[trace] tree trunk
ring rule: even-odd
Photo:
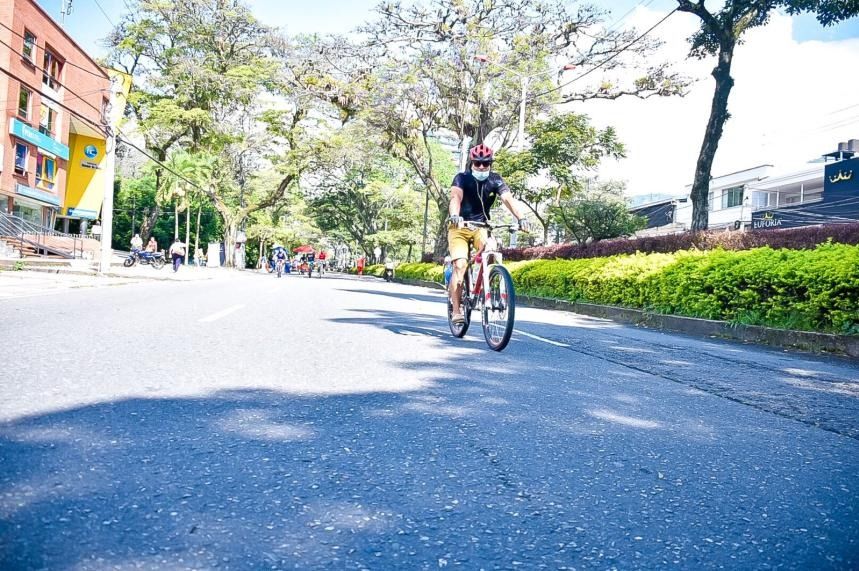
[[[225,220],[224,250],[225,256],[225,266],[233,268],[236,267],[235,262],[235,239],[238,226],[235,220]]]
[[[712,165],[723,131],[724,125],[729,116],[727,109],[728,98],[733,86],[734,82],[730,74],[732,59],[733,47],[723,45],[719,53],[719,62],[712,72],[716,82],[710,113],[696,167],[695,176],[691,193],[693,208],[691,230],[696,231],[708,229],[709,191]]]
[[[448,253],[448,219],[447,215],[448,209],[448,203],[443,204],[445,205],[439,204],[439,222],[437,227],[436,242],[433,251],[433,257],[437,260],[442,260]]]
[[[199,248],[199,235],[200,231],[201,213],[202,206],[198,206],[197,218],[196,219],[195,242],[194,246],[195,256],[198,248]]]
[[[188,265],[190,252],[190,221],[191,209],[189,204],[186,210],[186,221],[185,244],[185,253],[184,262],[186,266]]]
[[[149,239],[158,217],[161,212],[160,207],[156,204],[148,215],[144,215],[143,219],[141,223],[140,232],[141,238],[145,245]]]

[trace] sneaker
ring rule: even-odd
[[[452,319],[451,319],[454,324],[464,324],[466,321],[464,314],[461,310],[460,312],[452,314]]]

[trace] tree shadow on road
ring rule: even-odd
[[[322,395],[289,390],[226,390],[194,397],[128,398],[51,412],[0,424],[0,569],[206,568],[251,569],[269,568],[420,569],[454,566],[469,568],[655,567],[667,560],[689,568],[731,566],[739,559],[752,568],[784,560],[806,568],[849,567],[856,552],[856,517],[850,490],[858,463],[850,458],[824,469],[795,452],[822,449],[822,431],[789,436],[782,420],[764,419],[743,407],[728,417],[720,400],[677,383],[655,383],[650,375],[616,364],[589,365],[581,359],[557,360],[545,345],[521,342],[499,355],[484,346],[478,326],[466,342],[437,332],[447,325],[441,317],[374,311],[372,315],[337,322],[380,327],[398,335],[418,335],[453,348],[443,362],[408,359],[393,366],[423,379],[419,390],[392,392],[342,392]],[[817,515],[823,510],[841,526],[823,529]],[[778,492],[767,492],[769,483],[778,481]],[[817,533],[797,533],[799,526]]]

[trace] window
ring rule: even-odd
[[[41,107],[40,122],[39,131],[44,134],[53,137],[54,135],[54,129],[56,121],[57,112],[53,109],[43,104]]]
[[[43,72],[43,84],[56,91],[60,86],[60,76],[63,64],[54,54],[47,49],[45,49]]]
[[[106,98],[102,98],[101,115],[101,119],[102,123],[106,124],[110,123],[109,119],[110,109],[110,101]]]
[[[37,186],[48,189],[53,189],[56,175],[56,161],[54,158],[44,155],[41,153],[37,153],[36,170],[36,182]]]
[[[754,191],[752,193],[752,206],[755,208],[764,208],[770,206],[770,202],[774,203],[774,199],[770,192]]]
[[[722,208],[729,208],[742,205],[743,201],[744,188],[740,186],[738,187],[734,187],[723,190],[722,199]]]
[[[35,63],[35,57],[36,37],[30,31],[25,29],[24,34],[24,40],[23,45],[22,56],[31,63]]]
[[[21,143],[16,143],[15,152],[15,166],[14,170],[17,175],[25,175],[27,171],[28,145]]]
[[[18,108],[18,116],[26,120],[29,116],[29,108],[31,93],[29,90],[23,87],[20,87],[19,95]]]

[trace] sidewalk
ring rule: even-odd
[[[169,263],[160,269],[156,269],[151,266],[137,264],[129,268],[122,266],[126,256],[115,254],[111,262],[110,270],[103,275],[98,273],[96,264],[88,260],[61,260],[30,258],[15,260],[0,260],[0,271],[2,275],[22,273],[45,273],[59,275],[95,276],[106,278],[114,278],[181,281],[194,281],[226,277],[232,274],[234,270],[220,267],[215,268],[197,267],[193,265],[181,266],[178,271],[174,273]],[[16,270],[19,266],[23,269]]]

